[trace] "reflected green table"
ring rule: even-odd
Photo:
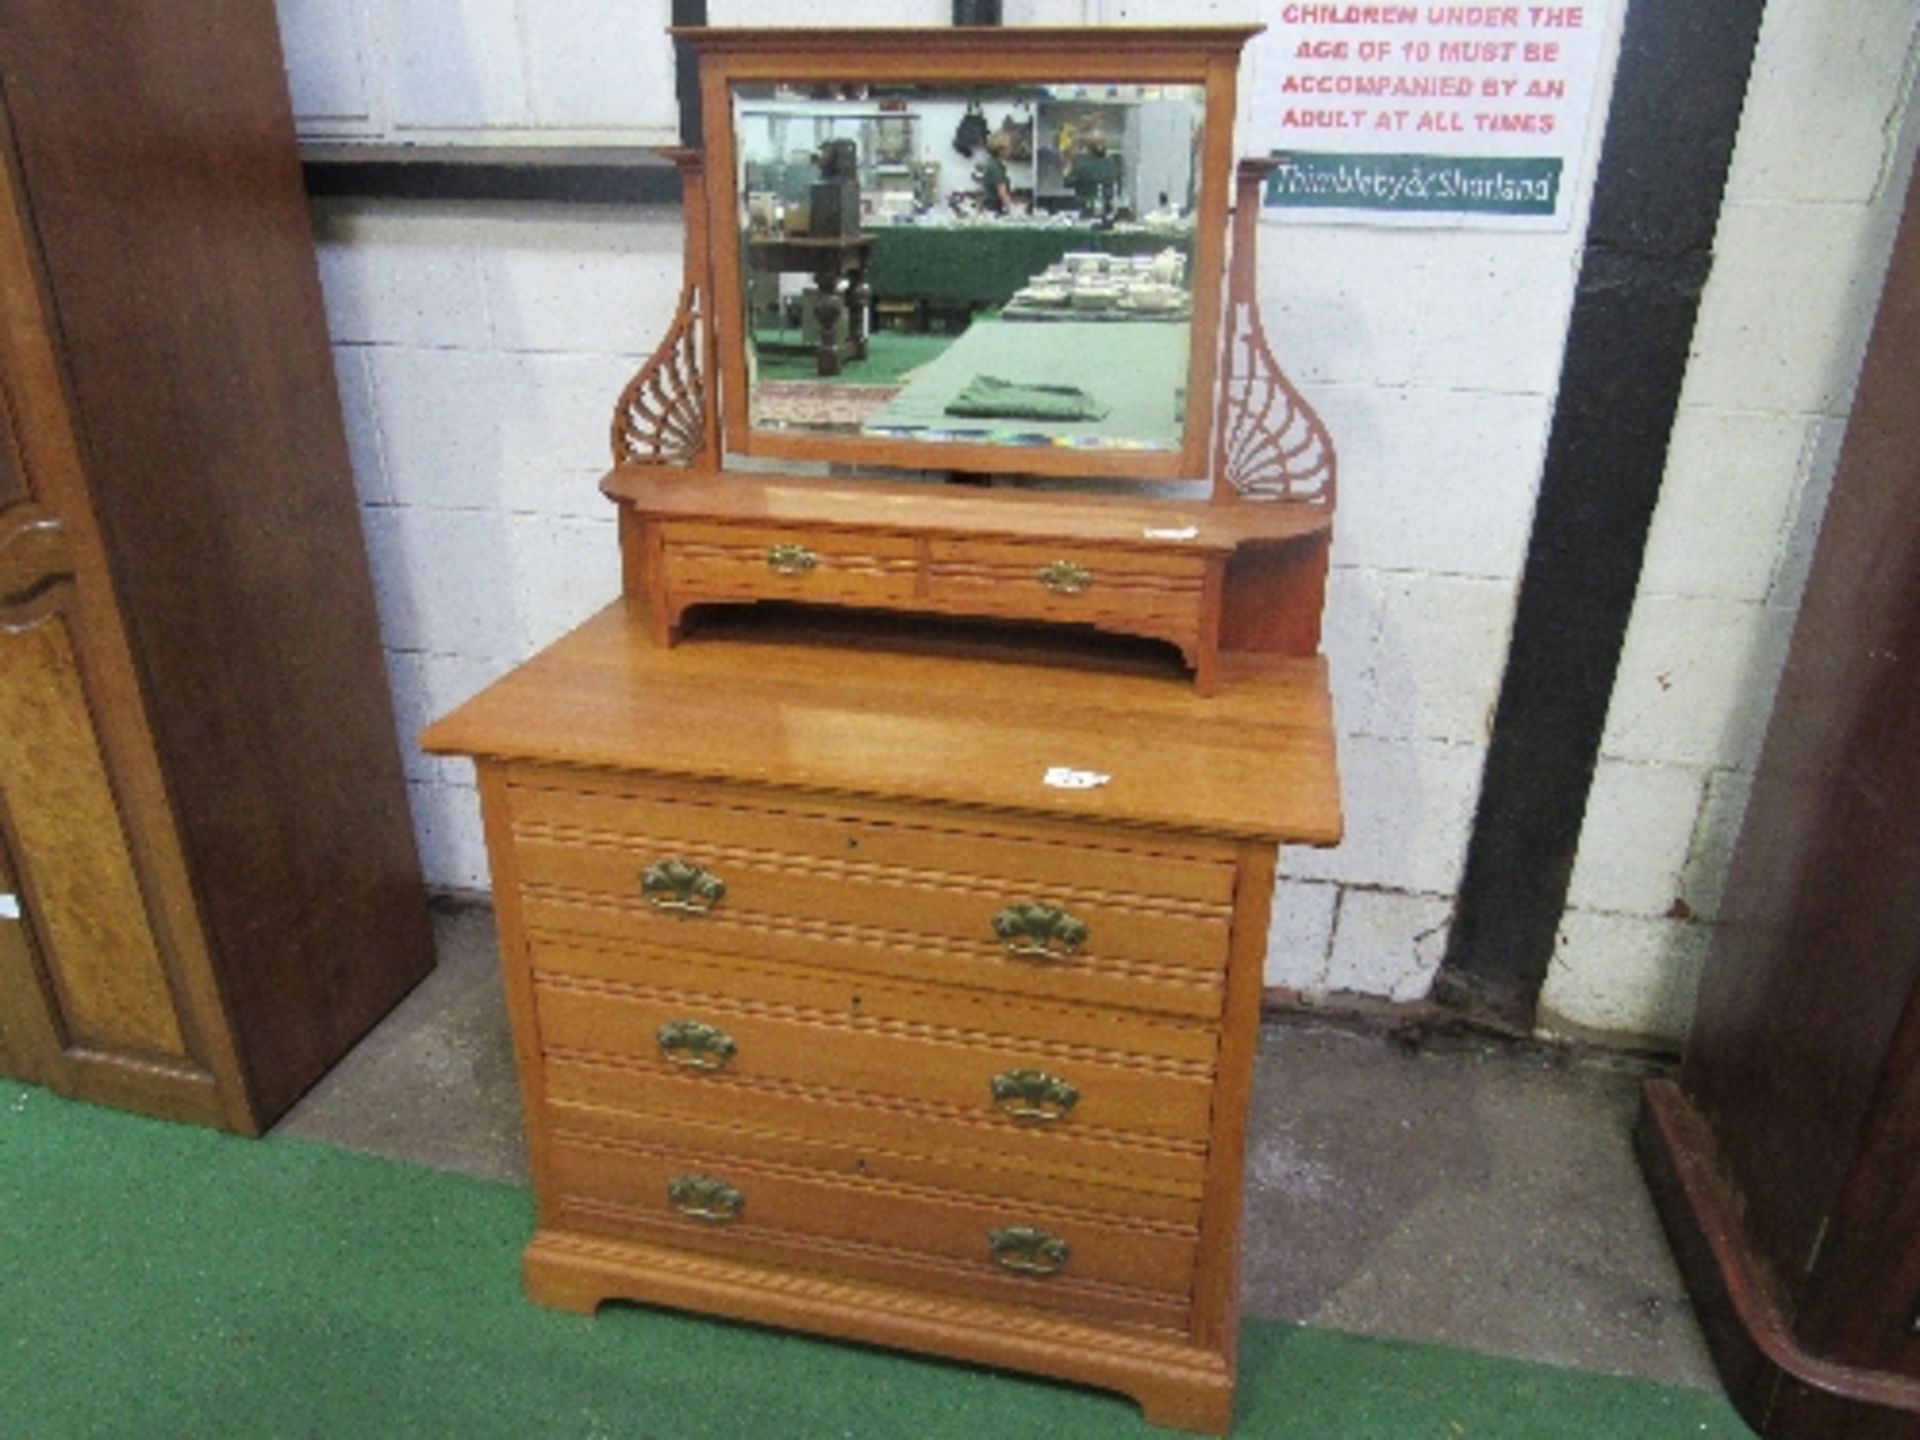
[[[1127,255],[1156,255],[1170,246],[1190,258],[1192,235],[1152,231],[1001,223],[969,225],[904,225],[880,227],[863,233],[873,242],[868,255],[867,282],[875,300],[919,300],[943,304],[1001,306],[1035,277],[1072,251]]]
[[[1181,441],[1191,327],[1181,323],[1125,325],[1064,321],[1051,324],[975,323],[935,360],[922,367],[892,401],[865,422],[862,433],[914,439],[950,439],[1004,444],[1105,446],[1142,450],[1174,450]],[[977,376],[990,376],[1019,384],[1073,383],[1108,408],[1101,420],[1076,421],[962,417],[946,414],[946,406]]]

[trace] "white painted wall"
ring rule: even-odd
[[[1912,97],[1920,18],[1910,0],[1858,0],[1843,6],[1776,0],[1768,6],[1674,437],[1554,961],[1542,999],[1547,1031],[1683,1035],[1835,462],[1914,155],[1917,119]]]
[[[1277,901],[1268,980],[1314,995],[1423,996],[1442,952],[1480,779],[1539,475],[1584,227],[1587,173],[1572,230],[1558,234],[1262,225],[1260,286],[1277,354],[1325,417],[1342,451],[1343,489],[1327,618],[1347,786],[1349,839],[1335,851],[1289,853]],[[317,214],[323,273],[427,873],[434,885],[479,890],[487,881],[469,768],[420,756],[410,740],[419,727],[610,599],[619,588],[611,510],[595,491],[612,397],[667,324],[679,283],[679,211],[381,203],[324,205]],[[1807,220],[1864,226],[1868,202],[1780,190],[1807,181],[1795,159],[1811,145],[1793,125],[1810,94],[1844,95],[1824,144],[1838,160],[1814,167],[1818,186],[1870,186],[1884,163],[1870,90],[1889,108],[1905,37],[1891,46],[1893,0],[1870,0],[1848,18],[1863,53],[1853,64],[1812,65],[1825,28],[1807,5],[1775,0],[1796,22],[1772,23],[1726,228],[1731,256],[1776,257],[1716,286],[1702,331],[1703,361],[1765,374],[1692,380],[1674,474],[1693,476],[1696,541],[1657,539],[1649,570],[1712,574],[1723,591],[1650,594],[1629,645],[1628,676],[1679,675],[1730,694],[1748,651],[1765,645],[1775,567],[1746,555],[1750,526],[1724,524],[1710,498],[1739,453],[1770,475],[1782,526],[1844,403],[1846,380],[1812,395],[1794,362],[1779,373],[1751,338],[1769,303],[1792,291],[1797,336],[1858,332],[1871,305],[1872,237],[1816,239],[1804,279],[1766,248]],[[1599,1028],[1671,1033],[1679,1018],[1660,891],[1637,860],[1650,842],[1585,851],[1550,997],[1558,1017]],[[1661,818],[1668,855],[1710,893],[1740,775],[1696,704],[1648,704],[1616,702],[1593,827],[1622,810]],[[1010,23],[1258,19],[1260,3],[1009,0]],[[499,63],[527,66],[526,45],[567,45],[568,7],[516,0],[543,23],[503,58],[504,33],[474,21],[459,42]],[[832,23],[945,23],[947,0],[848,0]],[[714,23],[795,22],[790,4],[713,0]],[[1780,403],[1766,426],[1743,423],[1755,384]],[[1679,625],[1661,619],[1660,601],[1684,607]],[[1662,506],[1662,533],[1688,511]]]

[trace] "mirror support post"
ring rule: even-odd
[[[1318,415],[1280,368],[1268,345],[1259,309],[1255,247],[1258,214],[1264,182],[1279,162],[1269,158],[1242,159],[1236,170],[1223,351],[1212,463],[1213,491],[1216,501],[1287,499],[1333,508],[1338,484],[1335,446]]]
[[[684,277],[680,304],[666,338],[625,387],[615,406],[611,429],[614,463],[690,465],[700,461],[718,467],[720,454],[719,417],[714,391],[714,316],[703,153],[699,149],[671,148],[661,151],[680,171],[685,208]]]

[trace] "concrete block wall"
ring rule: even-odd
[[[610,460],[607,436],[613,398],[670,322],[679,293],[681,224],[679,210],[387,203],[329,203],[315,208],[321,272],[419,838],[430,885],[484,892],[487,876],[470,765],[423,756],[412,740],[418,730],[616,596],[619,582],[613,512],[596,487]]]
[[[1346,479],[1328,610],[1328,634],[1346,762],[1349,839],[1337,851],[1291,853],[1278,897],[1268,980],[1314,995],[1423,995],[1442,951],[1477,791],[1538,478],[1581,238],[1580,223],[1565,233],[1528,233],[1261,225],[1262,304],[1282,362],[1321,409],[1341,448]],[[427,872],[437,886],[474,890],[486,879],[469,770],[419,755],[410,740],[417,728],[618,592],[610,510],[595,492],[607,412],[621,382],[662,333],[678,286],[679,214],[356,202],[321,207],[318,228],[325,282]],[[1199,18],[1183,5],[1032,0],[1010,23],[1163,23],[1260,19],[1260,4],[1216,5]],[[836,14],[835,23],[946,23],[946,0]],[[794,20],[791,6],[735,0],[711,7],[715,24]]]
[[[1840,7],[1776,0],[1767,9],[1667,469],[1616,686],[1554,962],[1543,995],[1543,1028],[1553,1033],[1635,1034],[1669,1042],[1684,1034],[1831,478],[1915,150],[1913,88],[1920,18],[1906,0],[1868,0]]]
[[[1567,184],[1577,198],[1570,227],[1560,232],[1277,223],[1259,226],[1261,307],[1277,358],[1323,416],[1341,453],[1342,483],[1325,628],[1340,732],[1348,838],[1334,851],[1292,851],[1283,857],[1266,978],[1313,1003],[1339,1005],[1345,995],[1414,1000],[1426,996],[1444,951],[1478,793],[1543,461],[1604,113],[1592,116],[1592,142]],[[1274,6],[1254,0],[1097,0],[1093,18],[1106,23],[1270,23]],[[1278,30],[1254,41],[1242,78],[1241,150],[1262,150],[1274,116],[1260,80],[1282,70]],[[1596,91],[1604,107],[1615,44],[1611,36]]]
[[[1267,979],[1323,1003],[1347,993],[1407,1000],[1424,997],[1442,955],[1478,792],[1538,483],[1579,254],[1579,232],[1538,234],[1261,225],[1262,304],[1277,355],[1324,417],[1340,449],[1343,481],[1325,626],[1341,739],[1348,835],[1338,849],[1289,853]]]
[[[1344,485],[1326,623],[1347,780],[1348,840],[1335,851],[1290,853],[1276,903],[1267,979],[1331,1003],[1344,993],[1412,1000],[1425,994],[1443,949],[1477,795],[1551,414],[1591,180],[1590,151],[1571,230],[1527,233],[1262,224],[1259,278],[1267,320],[1281,361],[1321,410],[1342,450]],[[427,874],[435,886],[479,891],[487,881],[469,769],[420,755],[410,741],[418,728],[618,593],[611,510],[595,491],[612,397],[665,329],[679,285],[679,210],[357,202],[318,208],[322,269]],[[1667,853],[1701,898],[1710,895],[1741,779],[1696,705],[1661,705],[1658,680],[1730,684],[1739,656],[1774,645],[1758,562],[1712,526],[1711,481],[1694,504],[1706,533],[1704,570],[1683,545],[1667,566],[1716,575],[1728,594],[1679,589],[1661,598],[1691,606],[1678,625],[1637,620],[1629,673],[1655,678],[1653,703],[1618,703],[1595,814],[1657,813],[1668,827]],[[1669,939],[1698,931],[1659,917],[1671,904],[1633,859],[1587,855],[1555,974],[1555,1015],[1569,1023],[1644,1032],[1648,1013],[1671,1017]],[[1262,18],[1259,0],[1193,6],[1168,0],[1010,0],[1009,23],[1230,21]],[[830,17],[835,24],[947,22],[947,0],[854,0]],[[1830,447],[1829,430],[1790,406],[1771,416],[1809,470]],[[796,22],[793,7],[768,0],[713,0],[714,23]],[[1731,442],[1703,430],[1676,450],[1676,471],[1726,466]],[[1809,295],[1815,328],[1867,304],[1840,282]],[[1750,111],[1779,132],[1802,94],[1782,81]],[[1771,156],[1789,137],[1761,136],[1742,151]],[[1689,393],[1689,411],[1746,413]],[[1761,231],[1774,202],[1744,196]],[[1851,152],[1857,128],[1837,125],[1832,143]],[[1789,511],[1801,482],[1774,480]],[[1766,433],[1724,421],[1753,447]],[[461,43],[491,46],[480,26]]]
[[[627,37],[654,36],[670,21],[670,0],[406,0],[276,0],[292,92],[304,137],[348,142],[531,144],[672,144],[678,131],[671,52],[662,44],[634,43]]]
[[[679,208],[334,201],[314,207],[321,276],[401,735],[413,817],[430,886],[481,894],[489,883],[470,764],[423,755],[413,738],[425,726],[619,594],[613,511],[596,487],[610,460],[607,435],[614,397],[669,325],[680,288],[682,220]],[[564,138],[531,122],[555,116],[528,110],[531,80],[488,86],[475,76],[563,74],[628,95],[629,121],[598,138],[652,144],[651,115],[678,127],[671,72],[634,59],[576,63],[586,49],[663,53],[668,6],[541,5],[538,0],[433,0],[410,18],[358,0],[278,0],[290,78],[304,138],[380,141],[442,138],[420,116],[460,113],[466,141],[507,144]],[[947,0],[846,0],[833,24],[945,24]],[[768,0],[713,0],[714,24],[792,23],[792,7]],[[1080,0],[1013,0],[1009,23],[1078,23]],[[417,29],[432,10],[437,74],[425,81]],[[357,126],[342,120],[371,114],[383,123]],[[409,100],[416,79],[430,100]]]

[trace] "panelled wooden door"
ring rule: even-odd
[[[24,928],[19,922],[18,883],[3,839],[0,835],[0,1075],[37,1081],[44,1079],[39,1070],[54,1047],[44,1037],[44,1024],[49,1012],[27,944]]]
[[[10,851],[23,859],[6,909],[13,923],[27,928],[43,995],[50,1002],[63,1049],[165,1060],[186,1052],[172,997],[92,718],[71,625],[72,578],[62,576],[42,603],[16,607],[0,625],[0,794]]]
[[[167,814],[157,761],[148,742],[136,675],[88,507],[81,460],[52,334],[10,165],[10,138],[0,113],[0,1070],[81,1097],[191,1120],[249,1128],[245,1099],[196,922],[189,907],[165,897],[185,893],[183,860]]]

